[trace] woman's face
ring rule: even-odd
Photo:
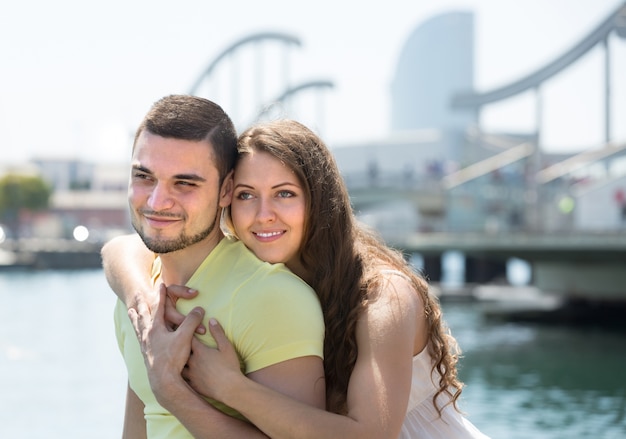
[[[300,275],[299,251],[303,239],[305,216],[305,196],[302,185],[294,172],[273,156],[266,152],[252,151],[241,156],[237,164],[234,177],[234,187],[231,211],[234,229],[239,239],[261,259],[271,263],[283,262],[295,273]]]

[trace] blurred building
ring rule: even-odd
[[[452,96],[460,91],[469,91],[474,89],[474,17],[472,12],[448,12],[431,18],[416,28],[407,40],[400,54],[391,86],[391,132],[424,129],[434,129],[464,133],[468,127],[476,123],[476,114],[470,110],[456,110],[451,108],[450,104]]]
[[[114,235],[130,230],[127,195],[128,175],[128,165],[119,165],[90,163],[75,159],[36,159],[26,166],[7,169],[3,172],[22,173],[40,176],[53,190],[48,210],[35,212],[21,211],[19,218],[19,238],[56,238],[71,239],[77,226],[88,228],[90,240],[102,242]]]
[[[394,224],[396,235],[419,230],[440,230],[445,228],[445,206],[440,185],[442,177],[467,164],[494,153],[472,150],[473,144],[465,142],[468,128],[476,124],[476,115],[473,111],[453,109],[450,105],[453,94],[463,90],[472,90],[474,86],[474,17],[472,12],[456,11],[437,15],[419,25],[409,36],[400,53],[391,85],[391,119],[390,134],[386,137],[365,143],[336,146],[333,151],[354,199],[358,213],[363,221],[380,230],[386,225]],[[399,196],[377,201],[371,195],[361,197],[358,191],[368,185],[374,187],[405,188],[421,194],[409,201],[403,193],[396,191]]]

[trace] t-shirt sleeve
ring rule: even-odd
[[[245,323],[238,328],[233,328],[233,339],[236,348],[241,355],[246,368],[245,373],[249,373],[280,362],[304,356],[316,356],[323,358],[324,323],[319,301],[313,290],[297,278],[290,276],[271,275],[271,281],[255,282],[255,287],[247,294],[238,296],[238,300],[246,301],[233,308],[243,313],[237,317],[237,321]]]
[[[114,319],[115,333],[118,346],[121,353],[124,353],[124,343],[125,341],[124,332],[122,328],[122,324],[125,313],[127,315],[126,308],[122,302],[118,299],[116,302],[114,309]]]

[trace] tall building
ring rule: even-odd
[[[435,16],[417,27],[408,38],[401,51],[391,87],[391,132],[384,138],[363,144],[335,147],[333,151],[351,192],[353,201],[361,220],[379,230],[388,239],[417,230],[427,231],[444,229],[445,206],[440,187],[442,177],[468,162],[465,136],[469,128],[476,123],[476,116],[472,111],[451,109],[452,95],[460,92],[473,90],[474,76],[474,24],[473,13],[455,11]],[[374,199],[378,188],[396,188],[383,199]],[[405,199],[403,190],[412,192],[414,199]],[[365,188],[361,197],[360,188]]]
[[[452,95],[459,92],[473,90],[474,86],[474,17],[472,12],[456,11],[441,14],[426,21],[415,29],[406,42],[401,52],[391,87],[392,102],[391,107],[391,131],[408,131],[422,129],[433,129],[459,131],[465,131],[467,127],[476,122],[476,115],[470,110],[454,110],[449,106]]]

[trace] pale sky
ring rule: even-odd
[[[475,13],[476,43],[475,77],[477,89],[485,90],[508,83],[539,68],[574,45],[618,7],[624,0],[505,0],[427,1],[391,0],[366,2],[354,0],[320,0],[313,2],[278,0],[250,1],[138,0],[111,0],[96,2],[73,0],[29,0],[4,4],[0,20],[0,164],[24,161],[33,158],[75,158],[122,163],[129,158],[131,135],[152,102],[167,94],[186,93],[210,62],[223,50],[241,38],[263,31],[277,31],[298,37],[304,45],[292,51],[290,80],[294,83],[320,79],[333,81],[336,87],[323,93],[324,118],[313,120],[310,115],[292,115],[314,126],[331,146],[382,138],[389,133],[390,86],[403,45],[416,27],[435,14],[453,10],[470,10]],[[603,140],[603,53],[597,49],[573,68],[545,85],[544,134],[546,150],[578,150],[598,144]],[[485,109],[483,123],[494,130],[533,130],[535,118],[533,100],[528,96]],[[626,118],[626,81],[613,80],[614,139],[626,142]],[[614,77],[626,78],[626,40],[611,38]]]

